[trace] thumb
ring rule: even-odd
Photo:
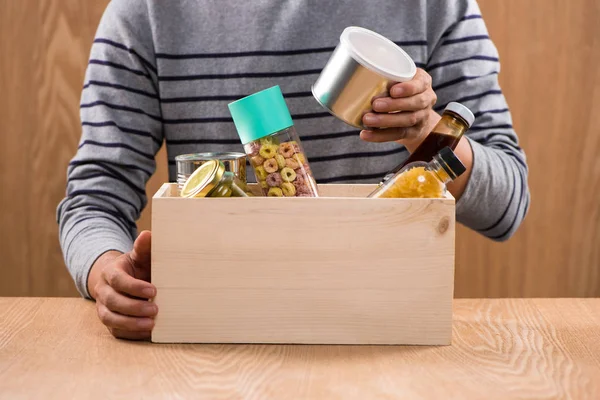
[[[142,231],[139,235],[134,243],[133,249],[131,253],[131,258],[137,268],[150,268],[151,256],[151,231]]]

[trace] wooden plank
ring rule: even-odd
[[[533,201],[527,221],[512,241],[504,244],[495,244],[459,226],[457,233],[456,296],[461,297],[554,296],[600,296],[600,170],[596,153],[600,147],[595,106],[600,102],[600,71],[592,66],[600,65],[600,11],[596,0],[479,0],[486,23],[499,50],[502,66],[500,81],[508,99],[522,146],[527,152]],[[65,193],[65,170],[77,147],[80,133],[78,104],[93,36],[102,12],[108,1],[49,0],[43,2],[31,0],[10,1],[0,1],[0,92],[0,188],[0,251],[3,256],[3,266],[0,270],[0,295],[67,296],[77,293],[65,268],[57,240],[55,207]],[[151,196],[168,178],[167,156],[164,147],[158,155],[157,174],[149,181],[147,193]],[[150,212],[147,208],[138,223],[142,229],[150,229]],[[22,184],[33,177],[36,181],[29,188]],[[538,17],[544,23],[531,23]]]
[[[346,185],[323,185],[323,192],[334,197],[310,198],[183,199],[154,197],[153,208],[152,282],[157,286],[158,294],[155,301],[160,309],[152,341],[162,342],[394,344],[450,344],[454,251],[454,199],[366,199],[361,195],[372,190],[373,186],[356,188]],[[362,197],[340,198],[349,194]]]
[[[37,1],[33,0],[0,1],[0,147],[0,249],[2,264],[0,271],[0,295],[73,296],[77,294],[73,282],[66,269],[57,239],[56,207],[65,194],[67,164],[77,148],[81,131],[79,116],[79,104],[89,52],[98,22],[108,0],[92,1],[60,0]]]
[[[519,232],[507,243],[493,243],[476,233],[459,226],[457,236],[456,297],[600,297],[600,167],[597,107],[600,102],[600,69],[593,67],[600,64],[600,3],[596,0],[563,1],[559,0],[479,0],[483,16],[500,54],[502,68],[499,78],[513,116],[513,124],[520,137],[520,145],[526,151],[529,168],[529,182],[532,198],[529,214]]]
[[[422,399],[558,399],[597,400],[600,392],[600,299],[454,300],[453,342],[451,346],[327,346],[293,345],[171,345],[115,340],[97,319],[94,304],[80,299],[0,299],[0,397],[10,399],[33,398],[55,399],[158,398],[211,398],[234,399],[242,398],[379,399],[415,398]]]

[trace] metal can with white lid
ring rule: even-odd
[[[332,114],[346,123],[357,128],[363,129],[362,117],[372,110],[372,102],[376,97],[386,96],[391,86],[399,82],[411,81],[416,73],[416,65],[410,56],[395,43],[381,35],[366,29],[358,27],[347,27],[340,36],[340,41],[312,88],[312,94],[319,103]]]

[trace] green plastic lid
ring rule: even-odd
[[[228,106],[239,136],[243,144],[251,142],[279,131],[293,126],[293,122],[279,86],[274,86],[231,103]]]

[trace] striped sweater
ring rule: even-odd
[[[526,160],[513,129],[508,107],[498,83],[499,63],[497,50],[490,39],[476,0],[373,0],[367,3],[357,0],[318,1],[314,0],[173,0],[112,0],[104,14],[93,44],[81,99],[82,138],[76,154],[69,165],[67,192],[57,211],[61,243],[66,263],[82,296],[88,296],[87,277],[93,262],[107,250],[129,251],[136,236],[136,221],[147,202],[144,186],[156,168],[154,157],[163,142],[167,145],[170,180],[175,180],[174,158],[180,154],[205,151],[243,151],[227,108],[227,103],[276,84],[281,86],[318,183],[346,182],[373,183],[408,156],[407,150],[396,143],[367,143],[359,139],[359,132],[330,116],[310,95],[310,88],[326,62],[345,27],[353,25],[372,29],[398,43],[431,75],[438,100],[435,109],[441,111],[449,101],[463,102],[478,117],[467,135],[473,148],[474,162],[471,178],[457,205],[457,221],[492,239],[501,241],[511,236],[524,218],[529,204]]]

